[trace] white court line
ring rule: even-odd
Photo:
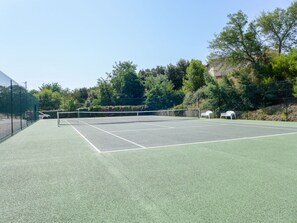
[[[122,132],[130,132],[147,131],[163,130],[174,129],[179,129],[196,128],[202,128],[206,126],[214,127],[217,125],[209,124],[202,124],[204,125],[198,124],[200,125],[179,126],[181,127],[175,126],[177,127],[163,128],[165,127],[161,128],[145,128],[125,130],[119,130],[109,131],[113,133]]]
[[[124,130],[120,130],[108,131],[112,133],[128,132],[132,132],[147,131],[164,130],[168,130],[168,128],[141,128],[137,129]],[[176,127],[171,127],[174,128]]]
[[[289,128],[285,127],[281,127],[265,126],[252,126],[241,124],[230,124],[224,123],[226,124],[218,123],[211,123],[213,124],[208,123],[204,123],[202,124],[200,123],[196,125],[183,126],[179,126],[167,128],[153,128],[137,129],[125,130],[121,130],[109,131],[114,133],[121,132],[129,132],[148,131],[162,130],[173,129],[178,129],[197,128],[202,128],[207,126],[211,127],[222,126],[236,126],[243,127],[258,128],[271,129],[275,129],[287,131],[296,131],[297,129],[293,127]]]
[[[100,128],[87,123],[83,121],[80,122],[82,122],[89,126],[101,131],[113,136],[125,141],[135,145],[141,148],[146,148],[146,147],[136,143],[130,140],[124,138],[112,133],[107,131]]]
[[[258,124],[260,125],[256,124],[238,124],[233,122],[229,123],[216,122],[216,120],[210,122],[215,123],[211,125],[215,126],[218,125],[235,126],[245,127],[254,128],[262,128],[267,129],[265,128],[272,129],[289,130],[295,130],[297,129],[296,127],[284,126],[283,127],[281,126],[278,127],[274,126],[265,126]]]
[[[265,138],[281,136],[292,135],[297,134],[297,132],[294,132],[290,133],[286,133],[269,135],[250,137],[246,137],[230,139],[216,140],[208,141],[196,142],[190,143],[176,144],[172,144],[160,146],[146,147],[142,148],[126,149],[117,150],[101,152],[104,153],[109,153],[124,152],[141,150],[148,149],[168,148],[173,147],[182,146],[193,145],[206,144],[222,142],[236,141],[254,139]]]
[[[142,124],[151,126],[155,126],[165,128],[169,129],[168,128],[170,129],[173,128],[176,128],[174,127],[164,125],[152,124],[146,123],[142,123]]]
[[[232,124],[217,124],[219,125],[234,126],[244,127],[255,128],[273,129],[284,130],[290,131],[294,131],[297,129],[294,127],[283,127],[267,126],[253,125],[245,124],[247,125],[243,124],[236,124],[230,123]]]
[[[94,149],[99,153],[101,153],[101,151],[93,144],[81,133],[71,124],[66,120],[66,123],[67,121],[69,125],[70,124],[73,129],[86,141],[90,144],[93,148]]]

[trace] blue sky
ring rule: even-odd
[[[21,84],[27,80],[29,89],[37,89],[44,83],[58,82],[64,88],[75,88],[95,86],[99,77],[106,77],[105,73],[111,71],[115,61],[132,61],[137,64],[138,69],[151,68],[161,65],[175,64],[181,58],[189,60],[198,59],[205,63],[209,52],[208,46],[215,33],[219,34],[228,21],[227,15],[241,10],[245,12],[251,20],[259,16],[262,11],[273,11],[276,7],[287,8],[294,0],[176,0],[65,0],[0,0],[0,70],[8,75]]]

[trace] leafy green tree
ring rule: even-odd
[[[194,92],[198,90],[200,88],[205,85],[205,82],[204,75],[206,71],[206,67],[203,65],[201,61],[197,60],[191,60],[191,62],[189,66],[187,67],[185,80],[184,81],[184,91],[187,92]]]
[[[293,96],[297,98],[297,79],[296,77],[293,87]]]
[[[61,95],[59,92],[55,92],[50,89],[47,88],[43,88],[42,90],[35,95],[38,98],[39,102],[39,106],[40,110],[52,110],[59,109],[60,105],[62,100]]]
[[[111,84],[107,81],[103,79],[99,79],[98,82],[98,96],[97,98],[95,97],[97,99],[96,102],[98,103],[94,103],[93,101],[92,105],[100,105],[104,106],[109,105],[115,105],[115,92]]]
[[[205,92],[208,99],[206,108],[207,107],[212,110],[217,114],[218,114],[223,110],[222,108],[224,104],[222,98],[221,90],[219,84],[216,82],[212,83],[209,83],[206,88],[206,90]]]
[[[11,95],[10,87],[8,87],[0,85],[0,113],[6,114],[10,113],[10,109],[11,109],[9,105],[10,105]]]
[[[112,86],[114,89],[116,97],[117,103],[123,105],[136,105],[141,104],[144,92],[144,88],[139,78],[135,72],[136,71],[128,70],[119,74],[111,80]]]
[[[45,89],[51,90],[52,92],[56,92],[60,93],[62,92],[62,88],[61,85],[56,82],[57,83],[46,84],[42,84],[42,86],[38,89],[41,91]]]
[[[136,72],[137,65],[133,64],[133,62],[129,61],[120,62],[122,61],[118,62],[116,62],[111,73],[107,73],[108,77],[108,78],[112,79],[116,77],[125,72],[129,71]]]
[[[233,79],[230,78],[226,76],[224,76],[222,80],[219,83],[219,84],[221,91],[221,96],[224,103],[224,110],[231,110],[229,109],[236,110],[243,110],[243,107],[241,98],[237,88],[236,87],[234,82]]]
[[[222,80],[213,84],[209,84],[207,87],[205,92],[208,98],[208,107],[215,111],[215,113],[219,114],[220,112],[228,110],[236,110],[240,107],[237,105],[239,105],[238,101],[239,97],[237,93],[235,88],[233,87],[233,83],[227,78],[229,77],[224,76]]]
[[[195,92],[190,92],[186,93],[184,98],[183,103],[185,105],[189,105],[196,106],[200,107],[201,102],[206,99],[207,99],[207,95],[205,94],[206,90],[206,86],[204,86],[200,88]]]
[[[253,80],[251,76],[246,73],[241,72],[237,72],[233,75],[236,76],[238,80],[238,91],[240,95],[241,98],[242,108],[241,110],[251,110],[255,109],[260,106],[264,99],[264,97],[261,90],[260,84],[254,81]]]
[[[165,73],[166,68],[162,66],[157,66],[156,68],[148,69],[143,69],[139,71],[138,75],[141,80],[141,81],[145,81],[147,77],[153,76],[155,77],[160,75],[164,75]]]
[[[297,76],[297,50],[295,49],[294,49],[288,54],[282,54],[278,56],[273,58],[271,62],[272,69],[273,73],[273,77],[277,80],[287,80],[294,81]]]
[[[145,97],[146,97],[145,104],[151,109],[163,109],[168,108],[181,103],[183,99],[184,95],[181,91],[175,91],[172,82],[168,80],[168,77],[164,75],[159,75],[161,76],[155,77],[152,76],[147,79],[145,86],[146,86],[146,90]]]
[[[67,111],[73,111],[77,110],[80,106],[77,100],[76,100],[72,98],[68,98],[63,105],[63,109]]]
[[[183,59],[182,59],[178,61],[176,65],[169,64],[166,69],[165,73],[170,81],[171,81],[173,85],[175,90],[178,90],[182,88],[183,84],[183,79],[185,78],[186,74],[186,70],[189,65],[189,62]]]
[[[85,88],[74,89],[71,94],[72,98],[78,102],[79,104],[83,105],[87,99],[88,97],[88,89],[84,87]]]
[[[224,58],[233,63],[240,64],[245,62],[252,63],[256,63],[264,60],[266,50],[262,43],[260,38],[258,35],[258,31],[256,26],[253,22],[249,23],[248,20],[247,15],[240,11],[236,13],[228,15],[229,21],[227,25],[219,35],[216,35],[214,40],[210,42],[210,48],[212,52],[209,58],[210,60],[215,59],[220,59]]]
[[[272,12],[263,12],[261,16],[257,20],[257,26],[260,27],[260,31],[268,42],[269,42],[269,46],[277,50],[280,55],[283,51],[288,52],[292,47],[296,46],[297,42],[296,35],[297,37],[297,2],[293,2],[287,10],[283,9],[277,8]]]

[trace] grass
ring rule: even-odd
[[[297,222],[297,159],[296,134],[278,137],[216,143],[114,153],[97,153],[70,127],[57,128],[53,120],[42,120],[0,144],[0,222],[271,222]]]

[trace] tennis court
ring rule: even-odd
[[[64,129],[68,124],[83,138],[99,152],[113,152],[130,150],[160,148],[170,147],[180,145],[185,145],[206,143],[235,140],[239,140],[266,137],[271,137],[280,135],[297,134],[297,127],[269,126],[262,124],[245,124],[237,121],[223,120],[201,119],[195,117],[161,116],[149,115],[147,116],[126,116],[106,117],[84,118],[76,119],[70,118],[63,121],[66,124],[59,126]]]
[[[0,144],[0,222],[297,222],[297,123],[291,123],[236,120],[205,119],[173,117],[165,118],[114,117],[112,118],[94,118],[66,119],[58,128],[56,120],[42,120]]]

